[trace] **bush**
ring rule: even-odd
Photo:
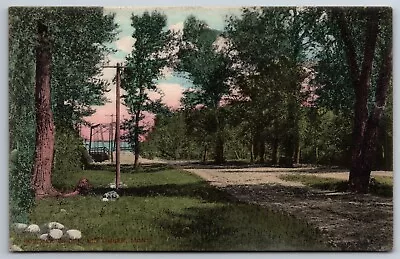
[[[29,213],[34,204],[34,193],[32,189],[30,184],[31,180],[31,174],[33,154],[33,149],[27,145],[23,145],[18,149],[14,149],[11,153],[9,157],[9,214],[11,222],[28,223],[29,221]]]
[[[82,139],[74,129],[66,127],[56,127],[56,133],[55,150],[52,180],[56,187],[58,182],[62,181],[62,179],[66,177],[67,173],[79,171],[88,165],[90,157],[88,155],[84,146]]]

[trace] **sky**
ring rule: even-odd
[[[134,41],[131,35],[133,31],[130,19],[132,13],[141,15],[143,12],[156,10],[166,15],[167,19],[167,28],[176,31],[182,30],[184,21],[189,15],[193,15],[207,23],[209,27],[223,31],[226,17],[233,15],[240,15],[240,7],[166,7],[162,8],[152,7],[141,7],[137,8],[121,7],[104,7],[104,14],[115,13],[115,20],[119,27],[118,29],[119,33],[116,40],[111,45],[117,52],[109,55],[110,65],[114,65],[117,63],[123,63],[127,55],[131,52]],[[167,68],[163,70],[163,78],[157,81],[157,86],[163,93],[162,102],[171,108],[175,108],[179,107],[183,91],[187,88],[191,86],[190,80],[175,75],[171,69]],[[112,115],[116,113],[115,104],[115,85],[111,82],[115,75],[116,69],[104,68],[102,78],[110,82],[110,92],[106,93],[106,97],[111,101],[102,106],[92,106],[97,111],[92,116],[84,118],[89,122],[94,124],[101,123],[110,123]],[[121,120],[130,117],[125,107],[121,104]],[[89,129],[85,127],[82,131],[82,137],[89,138]],[[146,124],[151,124],[153,116],[147,116],[144,120]],[[158,98],[160,95],[151,92],[150,98]]]

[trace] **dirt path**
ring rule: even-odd
[[[231,168],[227,169],[217,168],[191,168],[186,170],[200,176],[211,184],[225,190],[241,201],[258,204],[274,210],[284,211],[292,215],[305,220],[319,229],[327,241],[335,250],[356,251],[388,251],[392,249],[393,243],[393,202],[391,198],[386,198],[369,195],[356,195],[348,193],[335,193],[317,190],[309,188],[300,183],[283,181],[279,176],[292,173],[301,174],[310,174],[321,177],[328,177],[340,179],[347,179],[348,173],[343,171],[331,170],[320,170],[313,168],[287,168],[289,169],[261,167],[257,168]],[[384,172],[373,172],[372,176],[392,176],[392,172]]]

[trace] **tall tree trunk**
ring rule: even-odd
[[[216,129],[217,127],[216,134],[215,153],[215,162],[218,163],[223,163],[225,159],[224,158],[224,141],[223,134],[219,117],[219,109],[217,105],[216,106],[215,114],[216,124]]]
[[[251,141],[250,150],[250,163],[254,163],[254,145],[253,141]]]
[[[204,164],[207,160],[208,147],[207,144],[204,144],[204,148],[202,161]]]
[[[139,139],[139,130],[140,114],[140,110],[138,110],[135,115],[135,122],[134,145],[134,167],[135,169],[138,168],[139,162],[140,149],[139,144],[140,146]]]
[[[351,191],[362,193],[367,193],[372,166],[375,156],[378,127],[386,102],[387,90],[391,75],[392,53],[391,42],[387,49],[380,70],[375,98],[375,106],[369,118],[368,117],[368,94],[372,71],[372,65],[376,46],[379,27],[379,9],[375,8],[370,8],[366,11],[368,16],[365,31],[365,42],[361,72],[359,72],[354,44],[343,9],[335,13],[342,38],[345,45],[345,50],[356,98],[355,103],[355,113],[353,131],[352,159],[349,180],[349,186]]]
[[[222,135],[221,137],[221,132],[218,132],[217,135],[215,150],[215,162],[218,163],[223,163],[224,161],[224,143]]]
[[[272,165],[274,165],[278,164],[278,154],[279,142],[278,138],[274,138],[273,140],[272,149],[272,162],[271,160]]]
[[[134,145],[134,167],[135,169],[138,168],[139,163],[140,149],[140,143],[139,139],[140,131],[140,127],[139,123],[140,121],[140,117],[142,105],[140,103],[135,113],[135,122]],[[140,88],[139,97],[139,102],[141,102],[143,94],[144,94],[144,88],[142,87]]]
[[[261,136],[261,138],[258,143],[259,147],[259,161],[260,163],[264,163],[265,161],[265,145],[264,140]]]
[[[295,157],[296,157],[296,163],[297,165],[300,164],[301,150],[300,141],[298,141],[297,146]]]
[[[54,155],[54,146],[55,138],[53,114],[51,110],[51,97],[50,80],[51,58],[50,43],[47,26],[40,22],[38,22],[38,45],[36,49],[36,74],[35,97],[36,127],[36,143],[34,157],[34,163],[32,173],[31,185],[35,192],[36,198],[40,198],[59,194],[53,187],[51,181],[52,168]]]

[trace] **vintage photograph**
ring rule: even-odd
[[[387,6],[361,7],[330,6],[156,7],[19,7],[8,7],[9,159],[9,252],[70,251],[184,252],[205,251],[326,251],[330,252],[393,251],[393,141],[392,8]]]

